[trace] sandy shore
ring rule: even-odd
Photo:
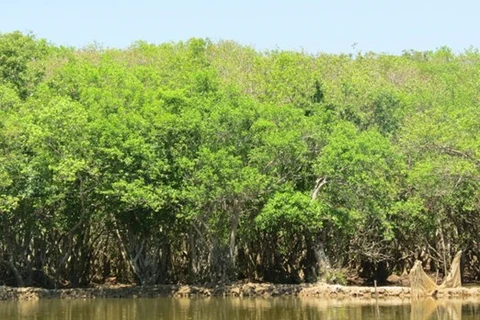
[[[204,296],[264,297],[275,296],[304,296],[317,297],[348,298],[352,297],[371,298],[379,297],[383,298],[394,297],[406,298],[410,296],[410,287],[364,287],[318,284],[281,284],[259,283],[233,283],[235,284],[201,285],[167,285],[145,286],[102,286],[91,288],[59,289],[59,290],[28,287],[19,288],[0,286],[0,300],[12,300],[55,299],[115,298],[133,298],[166,296],[185,297]],[[480,299],[480,287],[463,287],[456,289],[446,289],[438,292],[437,297],[471,297]]]

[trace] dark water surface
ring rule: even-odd
[[[19,301],[0,301],[0,319],[60,320],[124,320],[137,319],[141,320],[162,319],[212,319],[263,319],[267,320],[300,319],[338,319],[342,320],[369,319],[380,319],[384,320],[393,319],[447,319],[460,320],[480,319],[480,299],[462,300],[435,300],[431,298],[412,302],[410,299],[390,299],[386,300],[378,299],[345,299],[341,300],[317,298],[276,297],[274,298],[172,298],[126,299],[59,300]]]

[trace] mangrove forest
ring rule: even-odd
[[[255,282],[295,283],[323,281],[342,284],[360,278],[366,283],[385,283],[388,276],[406,274],[418,258],[427,272],[445,275],[456,252],[462,250],[463,277],[480,281],[480,52],[473,47],[457,53],[445,46],[424,52],[409,50],[397,55],[382,53],[329,54],[279,50],[262,51],[231,41],[193,38],[185,41],[156,44],[138,41],[123,49],[107,48],[95,44],[82,48],[58,46],[29,33],[0,33],[0,285],[54,288],[84,287],[111,282],[145,285],[176,283],[214,283],[247,280]]]

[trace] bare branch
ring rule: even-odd
[[[319,177],[316,181],[316,185],[313,191],[312,192],[311,197],[312,201],[316,200],[317,197],[319,192],[323,186],[327,183],[327,179],[324,177]]]

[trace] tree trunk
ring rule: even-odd
[[[314,252],[317,265],[320,272],[320,274],[324,274],[326,270],[330,269],[331,267],[330,259],[329,258],[325,252],[324,239],[325,237],[323,233],[316,237],[314,245]]]
[[[320,275],[324,274],[327,269],[331,268],[330,260],[325,251],[325,247],[326,235],[325,230],[322,230],[322,232],[316,236],[314,240],[313,249],[316,261],[317,267],[320,273]],[[311,194],[311,202],[316,200],[321,189],[327,182],[327,179],[324,177],[319,177],[316,181],[316,185]]]
[[[15,263],[11,254],[9,258],[9,259],[5,261],[4,262],[9,266],[13,273],[15,277],[16,282],[18,287],[24,287],[25,285],[23,278],[17,267],[16,268]]]
[[[240,212],[237,200],[234,200],[233,211],[233,215],[231,221],[231,231],[230,235],[229,252],[230,262],[232,267],[235,267],[236,265],[237,250],[236,249],[236,237],[238,228]]]

